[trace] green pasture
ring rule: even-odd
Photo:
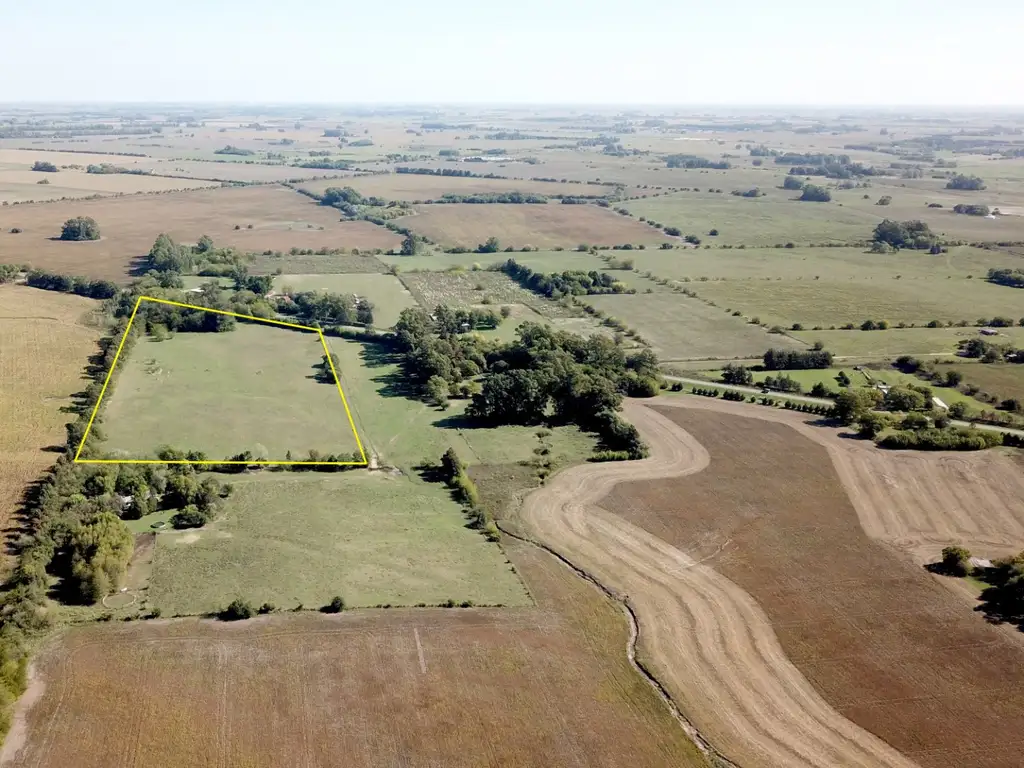
[[[838,330],[804,331],[791,331],[787,333],[809,344],[821,341],[826,349],[839,357],[862,358],[893,358],[903,355],[927,357],[952,356],[956,353],[959,342],[972,338],[989,338],[981,335],[977,327],[932,328],[920,327],[903,329],[893,328],[883,331]],[[998,341],[1024,345],[1024,328],[1000,329],[1001,335],[994,338]]]
[[[319,607],[341,594],[349,605],[440,603],[448,599],[488,604],[527,605],[528,595],[498,546],[466,527],[464,513],[442,485],[424,483],[416,478],[355,470],[340,474],[269,472],[231,478],[235,490],[216,521],[199,530],[158,532],[148,599],[167,616],[201,614],[220,610],[238,596],[258,605],[268,601],[280,608]]]
[[[157,447],[165,444],[204,452],[212,458],[221,458],[247,450],[271,460],[285,460],[288,450],[298,459],[312,449],[330,453],[351,453],[357,446],[335,384],[318,382],[315,376],[324,351],[317,335],[259,323],[238,323],[233,331],[220,333],[179,333],[162,342],[147,337],[140,340],[127,358],[119,360],[117,385],[104,398],[105,409],[100,427],[106,438],[102,449],[119,458],[153,458]]]
[[[416,300],[394,275],[365,273],[363,274],[285,274],[275,278],[275,289],[282,291],[322,291],[345,294],[355,294],[370,301],[374,306],[374,323],[377,327],[386,328],[393,326],[398,319],[401,310],[416,306]]]

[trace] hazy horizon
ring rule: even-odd
[[[183,0],[166,9],[139,6],[126,0],[100,0],[87,6],[65,0],[45,0],[6,8],[0,68],[19,75],[0,84],[0,103],[168,103],[662,106],[691,108],[701,106],[894,108],[1013,108],[1024,92],[1024,74],[1016,61],[1017,37],[1024,26],[1024,3],[994,0],[976,15],[923,0],[863,0],[847,10],[801,0],[781,0],[766,14],[763,3],[750,0],[715,5],[690,1],[638,0],[627,7],[604,0],[526,0],[507,8],[453,0],[430,4],[395,0],[383,10],[361,4],[308,0],[299,7],[261,0],[221,0],[214,6],[195,0]]]

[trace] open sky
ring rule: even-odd
[[[948,105],[1018,105],[1024,102],[1024,71],[1019,56],[1024,19],[1023,0],[993,0],[974,4],[942,0],[569,0],[389,0],[377,3],[348,0],[179,0],[159,4],[125,0],[0,0],[0,101],[515,102],[530,103]]]

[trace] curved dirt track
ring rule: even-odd
[[[655,673],[691,721],[717,749],[743,767],[915,766],[913,762],[833,710],[786,657],[765,614],[748,594],[720,574],[623,519],[596,506],[617,482],[681,476],[701,471],[710,463],[708,453],[684,430],[647,407],[632,402],[625,405],[626,417],[635,424],[651,447],[651,459],[623,464],[593,464],[569,469],[526,498],[519,515],[531,534],[612,589],[627,596],[640,624],[640,648]]]

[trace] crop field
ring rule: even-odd
[[[503,273],[483,270],[471,271],[459,271],[400,273],[399,278],[422,306],[431,309],[444,302],[456,307],[482,306],[492,303],[495,310],[502,303],[517,303],[530,306],[545,314],[560,315],[570,314],[570,310],[553,301],[549,301],[521,287]]]
[[[944,322],[965,320],[973,324],[981,316],[988,318],[998,315],[1017,318],[1024,305],[1016,290],[978,280],[898,281],[849,282],[804,281],[720,281],[700,283],[690,286],[700,297],[743,312],[747,317],[758,317],[762,322],[788,327],[793,323],[800,323],[806,328],[819,325],[824,328],[849,323],[859,325],[866,319],[885,320],[892,326],[900,322],[924,325],[933,320]]]
[[[611,245],[628,243],[654,245],[672,239],[659,231],[635,220],[593,205],[565,205],[550,203],[545,205],[484,204],[453,204],[417,206],[415,215],[397,219],[398,223],[445,246],[475,248],[492,236],[497,236],[502,246],[520,248],[527,245],[544,249],[560,246],[568,248],[583,243],[598,245]],[[485,259],[493,254],[481,254]]]
[[[45,292],[15,285],[0,285],[0,408],[0,523],[0,528],[6,529],[27,485],[38,478],[56,459],[57,455],[44,449],[63,446],[65,435],[64,425],[74,417],[60,410],[72,404],[72,395],[83,389],[83,371],[100,335],[99,328],[88,321],[97,304],[91,300],[76,296]]]
[[[260,323],[238,323],[233,331],[222,333],[179,333],[164,342],[142,337],[126,360],[118,360],[119,376],[115,389],[104,398],[103,450],[122,458],[153,458],[158,447],[166,444],[186,450],[198,450],[217,460],[249,449],[255,457],[282,461],[290,451],[296,459],[306,456],[311,448],[324,453],[351,453],[358,448],[335,384],[316,381],[323,350],[317,335]],[[345,371],[338,371],[344,385]]]
[[[968,763],[980,766],[1016,766],[1021,744],[1008,735],[1021,733],[1024,648],[1010,635],[967,610],[960,599],[917,565],[869,538],[826,450],[787,425],[729,415],[714,402],[706,408],[664,408],[659,411],[687,431],[710,455],[710,466],[688,477],[620,484],[600,504],[717,571],[751,595],[767,615],[788,658],[836,710],[926,767]],[[1004,506],[1015,492],[1005,485],[1013,473],[1003,475],[985,498],[986,507],[999,492]],[[884,480],[874,474],[860,484],[862,494],[873,493]],[[888,482],[904,483],[915,475],[896,473]],[[686,514],[680,514],[679,498],[686,498]]]
[[[259,605],[268,601],[282,608],[323,606],[339,593],[351,606],[439,604],[449,599],[483,604],[524,605],[529,597],[498,547],[467,527],[464,512],[443,486],[381,472],[305,473],[266,472],[232,479],[235,490],[219,519],[198,531],[158,532],[146,603],[168,615],[195,615],[219,611],[238,596]]]
[[[419,201],[441,198],[444,194],[457,194],[462,195],[518,192],[550,196],[555,195],[600,195],[612,190],[608,187],[510,179],[495,179],[391,173],[360,176],[348,179],[341,184],[337,181],[323,180],[304,182],[297,186],[320,195],[330,186],[350,186],[365,196],[375,196],[390,200]],[[303,169],[291,169],[298,172]]]
[[[534,450],[541,446],[534,427],[508,425],[494,428],[481,428],[462,416],[468,400],[452,400],[450,410],[443,411],[419,401],[408,399],[407,383],[395,356],[382,352],[378,347],[328,336],[327,341],[331,351],[339,356],[342,381],[360,437],[368,453],[378,456],[382,465],[395,466],[409,474],[425,460],[436,461],[451,446],[469,464],[517,463],[535,459]],[[549,457],[556,466],[584,461],[594,450],[594,438],[570,426],[554,428],[546,440],[550,445]]]
[[[394,325],[402,309],[416,306],[416,301],[395,275],[365,273],[363,274],[285,274],[275,278],[275,286],[277,290],[311,291],[324,291],[346,294],[356,294],[361,298],[368,299],[374,306],[374,325],[380,328],[387,328]]]
[[[732,316],[719,307],[713,307],[696,299],[666,291],[659,291],[651,294],[611,295],[585,296],[582,300],[639,331],[663,360],[746,357],[762,355],[769,347],[783,347],[802,348],[803,346],[784,336],[769,335],[762,327],[747,323],[741,318]]]
[[[46,173],[27,171],[0,171],[0,202],[19,203],[49,201],[99,196],[129,195],[139,193],[161,193],[215,187],[216,183],[207,181],[124,174],[88,174],[83,171],[63,171],[56,173]],[[50,182],[45,185],[37,184],[42,178]]]
[[[51,646],[40,660],[36,689],[42,696],[21,714],[24,730],[6,746],[12,768],[101,767],[132,760],[157,768],[215,760],[231,765],[271,768],[301,761],[326,767],[349,768],[399,762],[471,768],[483,757],[509,768],[530,768],[539,764],[694,768],[706,765],[657,696],[629,665],[623,652],[629,634],[619,607],[536,547],[511,542],[507,549],[538,605],[532,608],[364,611],[333,617],[303,614],[267,618],[234,626],[194,620],[92,626],[73,630]]]
[[[232,246],[246,251],[285,250],[292,248],[334,248],[387,249],[399,246],[401,238],[387,230],[364,221],[340,222],[337,212],[281,186],[262,186],[60,203],[40,204],[0,208],[0,249],[7,263],[27,263],[36,268],[126,282],[129,272],[148,251],[161,231],[182,242],[194,242],[205,233],[220,246]],[[102,238],[92,242],[63,242],[56,239],[65,220],[75,216],[90,216],[99,223]],[[18,235],[8,233],[13,226],[24,230]]]

